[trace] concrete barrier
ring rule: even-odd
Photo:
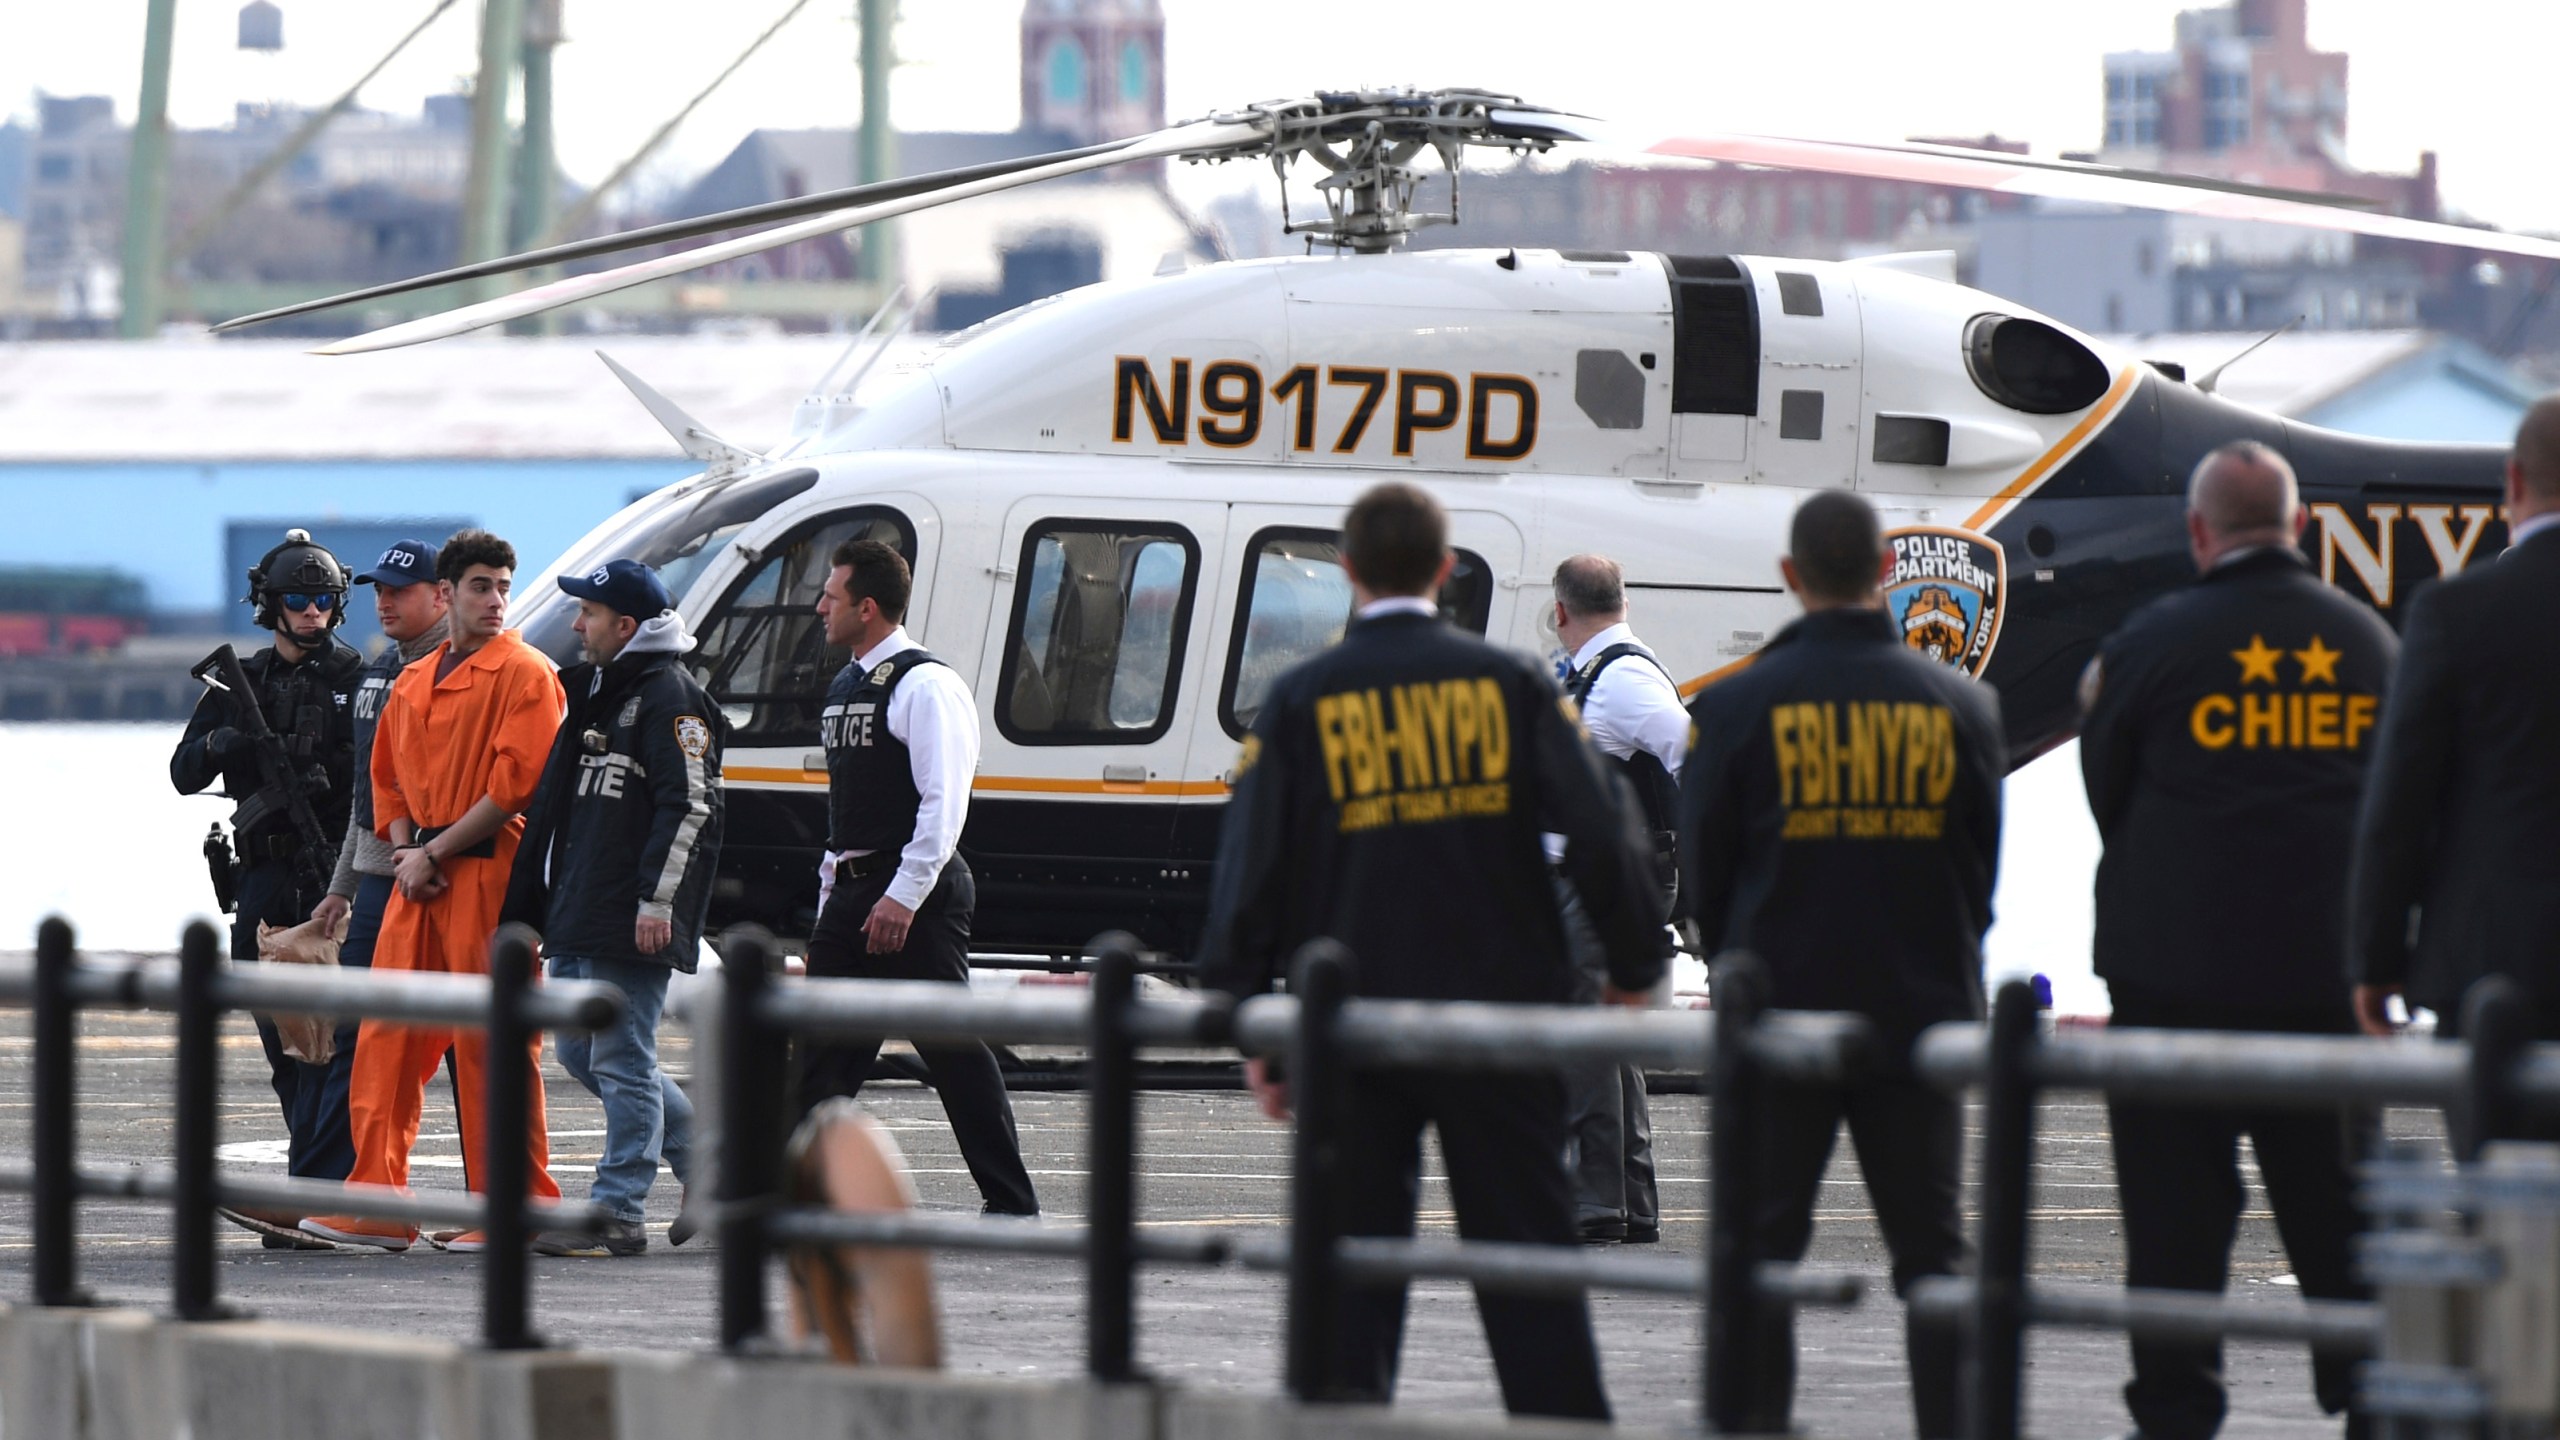
[[[440,1340],[253,1321],[184,1325],[135,1310],[0,1309],[0,1440],[701,1440],[707,1436],[752,1436],[762,1440],[1453,1440],[1497,1434],[1505,1440],[1591,1440],[1595,1435],[1668,1440],[1673,1431],[1413,1415],[1382,1407],[1300,1407],[1275,1398],[1192,1393],[1175,1389],[844,1368],[817,1360],[642,1352],[483,1352]]]

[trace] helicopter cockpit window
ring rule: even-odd
[[[733,744],[744,746],[817,745],[819,712],[828,681],[850,658],[845,650],[828,645],[814,607],[831,570],[830,557],[840,543],[869,538],[893,545],[913,563],[916,547],[912,525],[894,509],[868,507],[832,514],[785,537],[729,589],[699,631],[699,645],[686,661],[733,726]]]
[[[717,558],[749,523],[814,486],[819,476],[815,469],[801,468],[712,487],[673,502],[610,537],[594,554],[582,556],[567,571],[575,574],[615,558],[634,558],[656,569],[671,594],[681,603],[696,576]],[[578,642],[570,627],[577,613],[574,600],[557,592],[532,598],[521,627],[524,640],[564,666],[578,659]]]
[[[1339,531],[1277,527],[1260,532],[1249,542],[1220,708],[1221,722],[1239,740],[1254,722],[1273,682],[1288,668],[1338,641],[1354,608],[1348,577],[1340,566]],[[1439,593],[1442,617],[1452,624],[1482,635],[1489,621],[1492,587],[1489,568],[1481,556],[1459,548],[1449,583]]]
[[[1181,527],[1118,521],[1051,520],[1035,525],[1025,537],[1008,652],[995,708],[1000,731],[1020,744],[1128,744],[1156,740],[1169,729],[1197,575],[1198,545]]]

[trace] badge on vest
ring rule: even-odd
[[[704,719],[693,715],[681,715],[674,720],[675,738],[681,750],[691,759],[700,760],[706,756],[711,744],[711,733]]]
[[[885,684],[894,672],[894,660],[882,662],[872,670],[867,678],[867,684],[875,687]]]
[[[627,729],[636,723],[641,705],[641,698],[635,695],[628,699],[617,720],[617,728]]]
[[[1974,678],[1983,674],[1999,635],[2006,596],[2005,556],[2000,544],[1984,535],[1952,527],[1922,525],[1890,529],[1883,535],[1892,548],[1892,568],[1884,584],[1885,607],[1907,647]]]

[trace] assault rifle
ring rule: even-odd
[[[317,768],[297,769],[285,739],[267,722],[258,694],[232,646],[224,643],[189,672],[193,678],[233,696],[234,726],[252,742],[262,783],[258,790],[237,800],[232,820],[235,834],[244,836],[281,812],[289,817],[298,843],[293,853],[296,869],[306,888],[316,893],[329,885],[338,839],[327,835],[310,801],[310,791],[327,783]]]

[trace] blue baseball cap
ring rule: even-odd
[[[673,608],[672,595],[654,570],[637,560],[615,559],[583,574],[563,575],[557,580],[561,590],[573,597],[598,602],[622,614],[645,621]]]
[[[436,581],[439,547],[421,541],[404,539],[396,542],[382,554],[370,569],[354,577],[353,583],[399,587]]]

